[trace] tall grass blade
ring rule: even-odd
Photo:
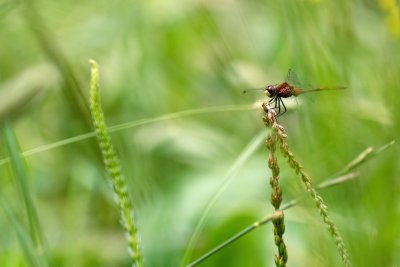
[[[14,213],[4,198],[5,197],[0,197],[0,205],[4,211],[10,222],[13,226],[16,232],[19,243],[22,249],[22,251],[25,257],[27,266],[34,267],[41,267],[46,265],[41,264],[36,254],[35,248],[33,243],[30,237],[30,235],[21,225],[18,221]]]
[[[20,156],[18,145],[15,136],[11,127],[9,123],[5,123],[3,127],[4,142],[6,145],[9,155],[11,168],[14,175],[18,191],[19,194],[23,202],[28,221],[30,237],[34,246],[35,250],[35,254],[38,258],[41,266],[47,266],[47,262],[46,258],[45,249],[44,239],[40,225],[37,213],[32,199],[30,193],[28,177],[24,164]]]

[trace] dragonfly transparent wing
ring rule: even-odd
[[[287,73],[285,78],[285,82],[286,82],[293,86],[301,88],[302,86],[302,85],[295,72],[291,69],[289,69]]]
[[[265,90],[265,88],[249,88],[251,89],[246,89],[241,92],[245,94],[248,93],[255,92],[263,90]]]

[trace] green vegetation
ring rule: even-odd
[[[0,3],[1,35],[0,59],[0,117],[1,123],[0,170],[0,265],[5,267],[24,266],[132,266],[113,190],[104,168],[91,120],[89,105],[90,74],[87,60],[93,57],[100,66],[100,92],[105,119],[123,171],[134,208],[144,266],[186,266],[251,224],[253,230],[205,260],[198,266],[274,266],[275,244],[271,221],[281,217],[270,203],[268,152],[264,144],[268,131],[263,124],[260,104],[253,105],[254,101],[266,99],[261,93],[242,94],[242,90],[282,82],[288,68],[293,68],[304,85],[345,85],[348,90],[316,93],[285,100],[288,112],[277,119],[284,126],[290,148],[316,185],[350,173],[353,179],[319,192],[329,209],[329,215],[339,230],[353,266],[394,266],[400,262],[399,162],[400,102],[400,4],[393,0],[357,1],[152,1],[82,2],[62,1],[6,1]],[[305,197],[302,202],[290,202],[303,196],[307,189],[280,153],[277,145],[275,156],[279,164],[279,186],[282,192],[285,231],[283,236],[288,256],[287,266],[341,266],[341,258],[311,198]]]
[[[103,161],[115,193],[115,197],[119,207],[120,213],[120,221],[126,233],[128,244],[128,250],[132,258],[132,267],[138,267],[143,266],[138,233],[136,223],[134,219],[134,211],[130,196],[128,191],[126,179],[124,176],[120,160],[111,141],[111,138],[107,129],[100,99],[98,78],[99,74],[97,62],[90,60],[91,70],[90,99],[90,107],[93,123],[96,130],[96,134],[101,152],[103,157]]]

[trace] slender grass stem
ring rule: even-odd
[[[189,267],[193,267],[197,265],[213,255],[222,249],[230,244],[231,244],[240,238],[249,233],[260,226],[269,222],[275,219],[279,218],[283,216],[283,212],[281,210],[277,210],[272,215],[265,219],[261,221],[256,222],[249,226],[230,238],[225,241],[199,258],[193,262],[186,266]]]
[[[274,108],[269,106],[267,102],[263,103],[263,108],[265,112],[265,115],[263,119],[267,127],[271,127],[275,133],[277,137],[278,144],[281,152],[288,162],[291,168],[295,170],[296,174],[299,175],[302,181],[305,185],[307,190],[311,196],[314,200],[320,214],[324,222],[328,227],[329,231],[331,235],[335,240],[336,245],[341,256],[344,266],[348,267],[352,266],[349,259],[348,253],[343,240],[336,226],[328,214],[328,209],[324,202],[322,198],[317,192],[313,186],[311,181],[311,177],[306,173],[301,165],[295,158],[292,152],[290,151],[288,143],[286,142],[287,136],[284,131],[284,127],[278,123],[275,116],[275,112]]]
[[[190,116],[213,113],[225,112],[240,111],[254,109],[254,105],[243,105],[239,106],[235,105],[227,105],[223,106],[217,106],[185,110],[167,114],[151,118],[147,118],[124,123],[108,127],[107,131],[111,133],[120,131],[141,126],[149,124]],[[96,131],[87,133],[68,138],[52,143],[44,145],[31,149],[25,151],[21,153],[21,156],[27,157],[30,156],[64,146],[91,138],[94,138],[96,135]],[[0,166],[9,162],[9,158],[0,159]]]
[[[335,174],[331,175],[327,180],[319,184],[316,188],[318,190],[322,190],[326,189],[346,183],[354,179],[359,177],[359,172],[349,172],[351,171],[372,159],[377,156],[395,143],[395,140],[376,148],[370,147],[367,148],[359,154],[349,163],[342,169]],[[242,230],[238,233],[222,243],[199,258],[186,266],[191,267],[196,266],[222,249],[236,241],[242,237],[263,225],[269,222],[274,218],[281,215],[280,211],[284,211],[298,204],[306,197],[307,193],[304,193],[303,195],[286,203],[282,205],[278,211],[271,215],[269,215],[262,219],[256,222]]]
[[[279,184],[279,174],[280,170],[277,159],[275,155],[276,149],[277,137],[275,132],[271,131],[268,135],[266,142],[266,145],[269,151],[268,166],[271,171],[270,183],[271,189],[271,193],[270,200],[276,211],[278,211],[280,207],[282,200],[282,190]],[[278,249],[278,254],[275,254],[275,265],[278,267],[285,267],[288,259],[288,255],[285,243],[283,239],[283,235],[285,231],[284,217],[284,213],[281,211],[281,215],[272,219],[274,238],[275,243]]]
[[[291,208],[301,202],[305,198],[306,193],[300,197],[290,201],[287,203],[282,205],[280,209],[275,211],[272,215],[269,215],[245,228],[213,249],[208,252],[199,258],[186,266],[188,267],[193,267],[197,265],[218,252],[225,247],[231,244],[247,234],[279,217],[283,216],[283,211]],[[343,184],[352,180],[360,176],[358,172],[353,172],[345,175],[328,180],[324,182],[317,186],[317,189],[327,189],[331,187]]]
[[[24,204],[27,220],[28,218],[29,233],[34,252],[30,254],[36,255],[38,266],[48,266],[47,248],[37,212],[31,194],[29,184],[28,174],[24,165],[24,163],[20,156],[17,140],[11,127],[10,123],[6,122],[3,126],[4,140],[11,159],[10,164],[15,177],[15,181],[21,198]],[[19,236],[20,232],[17,228],[17,233]]]
[[[229,184],[232,180],[235,175],[247,160],[254,152],[258,147],[261,143],[265,136],[265,132],[261,132],[257,136],[253,138],[250,142],[243,150],[239,155],[228,171],[223,180],[221,184],[216,192],[210,200],[202,213],[202,215],[195,227],[192,235],[190,238],[184,254],[183,258],[181,262],[181,266],[185,266],[189,260],[192,254],[194,246],[197,242],[199,237],[205,221],[211,209],[214,205],[224,190]]]
[[[120,209],[121,223],[125,230],[128,243],[128,249],[130,253],[132,261],[132,266],[137,267],[143,266],[138,235],[135,221],[133,216],[134,214],[133,209],[119,159],[113,146],[106,126],[103,112],[101,108],[100,101],[98,81],[98,68],[97,64],[94,60],[90,60],[91,68],[90,108],[93,122],[101,151],[103,156],[105,167],[111,179],[111,181],[119,208]]]

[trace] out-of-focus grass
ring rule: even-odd
[[[179,111],[227,105],[247,105],[263,95],[241,95],[242,90],[281,81],[290,66],[306,85],[348,85],[347,91],[321,93],[290,102],[290,111],[279,119],[288,133],[291,148],[316,182],[339,169],[367,146],[379,146],[397,138],[400,131],[398,108],[400,104],[400,40],[394,31],[396,2],[388,8],[379,1],[236,1],[158,1],[133,3],[124,1],[113,2],[33,1],[43,21],[43,30],[51,36],[48,41],[59,49],[87,97],[89,78],[86,60],[94,57],[101,66],[102,96],[107,123],[113,125],[156,117]],[[235,160],[246,145],[263,127],[259,112],[251,109],[238,112],[220,112],[175,118],[113,133],[134,197],[146,266],[177,266],[181,261],[188,241],[204,209]],[[97,179],[102,170],[95,156],[92,142],[83,140],[33,155],[26,159],[30,172],[29,187],[48,246],[50,266],[126,266],[129,260],[111,191],[105,179]],[[399,197],[399,149],[397,144],[361,169],[361,179],[322,193],[349,249],[354,266],[390,266],[398,263],[400,222]],[[261,146],[240,170],[211,209],[193,253],[194,259],[255,220],[270,213],[266,149]],[[89,132],[84,118],[76,112],[78,104],[68,100],[63,92],[71,90],[70,77],[58,67],[61,78],[42,84],[55,90],[41,90],[41,97],[15,105],[9,117],[22,150],[26,151]],[[25,1],[1,6],[0,90],[11,92],[9,80],[28,79],[21,74],[30,69],[38,70],[37,77],[47,77],[37,66],[55,62],[27,24]],[[338,266],[341,261],[311,202],[307,202],[287,211],[285,240],[289,255],[289,266]],[[204,262],[203,266],[272,266],[275,251],[270,226],[266,226]],[[1,193],[17,215],[18,225],[0,215],[0,260],[3,266],[19,266],[25,259],[14,230],[24,226],[27,216],[19,207],[18,191],[9,174],[7,165],[0,165]],[[288,166],[282,165],[281,174],[284,202],[305,191]],[[9,156],[3,148],[0,155],[3,159]]]

